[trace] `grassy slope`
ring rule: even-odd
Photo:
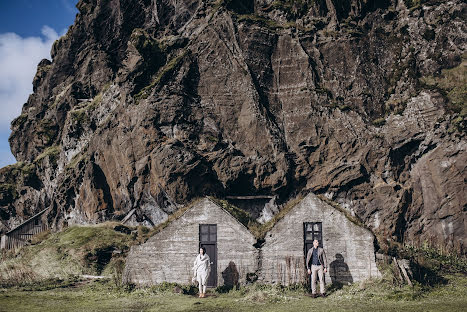
[[[45,233],[42,241],[36,244],[22,248],[16,253],[3,254],[0,263],[0,285],[24,285],[54,278],[61,279],[69,279],[70,277],[84,274],[97,275],[101,274],[110,275],[117,264],[122,265],[124,253],[134,241],[134,237],[114,230],[115,224],[105,223],[100,225],[82,227],[74,226],[55,234]],[[121,256],[112,253],[112,251],[120,252]]]
[[[450,282],[446,285],[435,287],[426,292],[420,293],[407,287],[390,289],[378,282],[369,282],[347,286],[342,289],[332,292],[327,298],[312,299],[299,290],[293,291],[280,289],[273,287],[261,287],[255,286],[245,287],[240,290],[224,294],[211,293],[207,299],[199,299],[194,296],[176,294],[169,291],[161,292],[154,288],[149,288],[126,291],[113,287],[110,283],[96,282],[78,287],[60,288],[43,291],[27,291],[15,289],[0,290],[0,311],[158,311],[305,311],[313,309],[317,311],[464,311],[467,306],[467,278],[462,274],[446,276]]]

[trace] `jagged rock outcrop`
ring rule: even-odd
[[[210,194],[220,197],[227,195],[274,194],[282,202],[302,191],[310,190],[334,200],[359,217],[375,232],[398,241],[418,244],[426,240],[463,251],[466,243],[465,221],[466,197],[465,83],[466,5],[462,0],[438,1],[383,0],[261,1],[233,0],[228,1],[82,0],[77,5],[80,12],[67,34],[54,43],[51,61],[41,61],[34,81],[34,91],[23,108],[22,114],[12,122],[11,148],[20,164],[1,169],[0,216],[4,231],[37,211],[51,206],[48,218],[56,228],[71,223],[90,223],[122,218],[135,207],[140,215],[151,215],[155,224],[163,221],[176,207],[198,196]],[[36,177],[32,186],[27,178],[18,178],[17,166],[26,167]]]

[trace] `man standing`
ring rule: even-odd
[[[313,248],[309,249],[307,256],[306,263],[308,274],[311,274],[311,284],[312,294],[313,298],[316,298],[316,273],[318,273],[319,280],[320,284],[320,292],[322,297],[325,297],[324,272],[325,274],[327,271],[327,261],[325,253],[323,248],[319,247],[319,242],[316,238],[313,242]],[[310,266],[310,261],[311,263],[311,269]]]

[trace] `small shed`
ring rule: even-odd
[[[265,283],[279,283],[286,285],[308,282],[305,265],[305,259],[308,249],[312,247],[313,240],[318,239],[327,256],[328,271],[325,275],[325,283],[348,283],[360,281],[368,278],[380,276],[375,260],[374,242],[375,238],[371,231],[353,222],[344,213],[323,201],[311,193],[300,201],[281,219],[273,227],[265,236],[265,242],[262,248],[262,266],[260,272],[260,280]]]
[[[132,247],[127,258],[122,280],[127,283],[133,283],[139,285],[151,285],[163,282],[174,282],[182,284],[190,283],[193,275],[192,266],[201,246],[205,246],[211,259],[211,272],[208,282],[208,287],[214,287],[223,285],[232,286],[245,283],[248,273],[255,273],[258,268],[258,250],[253,246],[256,242],[255,237],[249,232],[247,228],[229,213],[209,198],[203,198],[195,203],[180,216],[159,232],[140,245]]]
[[[46,208],[19,225],[9,231],[4,235],[1,236],[0,241],[0,249],[12,249],[16,248],[21,247],[28,244],[34,236],[48,229],[48,224],[44,218],[44,213],[49,209]]]

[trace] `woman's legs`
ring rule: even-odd
[[[202,281],[198,281],[199,287],[199,295],[200,299],[202,297],[204,297],[204,295],[206,292],[206,287],[205,283],[204,285],[200,282]]]

